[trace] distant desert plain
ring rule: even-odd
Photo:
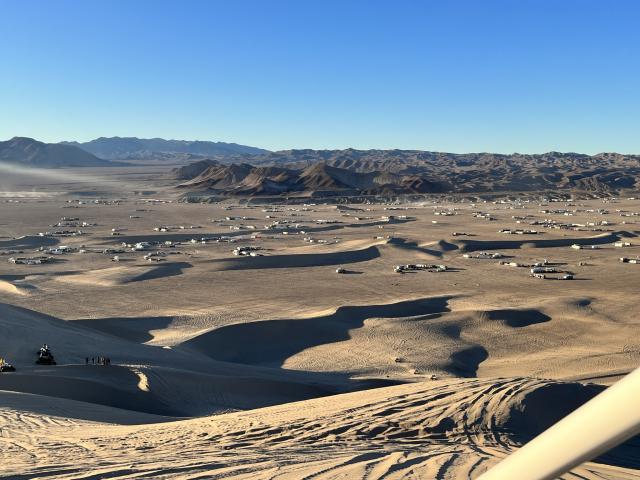
[[[230,196],[211,202],[187,201],[169,165],[150,165],[49,169],[6,168],[0,174],[0,356],[17,371],[0,373],[0,478],[119,479],[123,478],[380,479],[473,479],[640,364],[640,321],[637,304],[640,275],[640,196],[606,194],[550,196],[542,193],[447,194],[360,196],[357,202],[320,197],[270,198]],[[567,479],[640,479],[640,441],[636,438],[561,477]],[[47,344],[57,365],[35,365],[41,345]]]

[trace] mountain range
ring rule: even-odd
[[[269,153],[266,150],[232,143],[201,141],[192,141],[155,139],[123,138],[118,137],[98,139],[83,143],[74,142],[44,143],[28,137],[15,137],[9,140],[0,142],[0,162],[10,163],[39,168],[118,166],[127,165],[137,160],[186,164],[209,157],[218,158],[241,155],[245,158],[255,155]]]
[[[232,143],[205,141],[167,140],[160,138],[144,139],[133,137],[103,137],[87,142],[61,142],[64,144],[78,147],[100,158],[114,160],[145,160],[181,158],[186,155],[205,157],[211,157],[237,155],[250,155],[265,154],[269,152],[263,149]]]
[[[603,194],[615,194],[640,191],[640,156],[614,153],[587,154],[552,152],[541,154],[508,154],[478,153],[460,154],[411,150],[316,150],[306,149],[271,152],[248,146],[218,142],[125,138],[101,138],[85,143],[65,142],[57,144],[44,143],[27,137],[16,137],[0,143],[0,162],[45,168],[122,166],[136,160],[165,160],[184,165],[172,171],[171,176],[181,190],[227,195],[270,195],[312,192],[330,194],[432,193],[439,192],[461,193],[572,190]]]
[[[346,195],[355,194],[407,193],[433,193],[437,192],[462,193],[527,191],[578,191],[602,194],[615,194],[640,190],[640,156],[604,153],[591,156],[586,154],[551,152],[537,155],[519,154],[508,155],[485,153],[459,154],[402,150],[348,150],[293,150],[267,153],[249,157],[228,157],[220,161],[201,161],[173,170],[172,177],[180,181],[179,188],[200,193],[207,190],[213,194],[234,195],[268,195],[298,192],[341,192]]]
[[[360,172],[381,171],[403,175],[425,176],[435,183],[448,183],[452,192],[531,191],[570,189],[608,193],[640,189],[640,156],[614,153],[603,153],[592,155],[573,153],[550,152],[542,154],[510,154],[476,153],[460,154],[410,150],[364,150],[347,149],[343,150],[291,150],[267,153],[252,157],[249,162],[255,165],[278,165],[290,168],[301,168],[321,161],[331,166]],[[225,161],[236,162],[239,158],[229,157]]]

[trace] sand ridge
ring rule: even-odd
[[[0,292],[3,293],[17,295],[29,295],[36,287],[30,284],[23,281],[9,281],[0,279]]]
[[[73,273],[56,276],[55,279],[62,282],[76,283],[109,287],[110,286],[125,285],[130,283],[174,276],[182,274],[183,269],[192,267],[188,262],[172,262],[149,266],[120,266],[83,272]]]

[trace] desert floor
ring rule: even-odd
[[[333,205],[314,199],[289,205],[247,204],[236,199],[214,204],[181,204],[169,180],[159,178],[160,169],[140,167],[43,171],[39,176],[4,172],[0,184],[0,354],[18,370],[0,374],[0,478],[285,478],[452,479],[475,478],[506,455],[640,364],[640,323],[636,308],[640,266],[618,260],[640,256],[640,199],[598,199],[552,202],[533,200],[476,201],[434,198],[418,202]],[[640,479],[640,442],[636,439],[565,476],[569,479]],[[574,280],[531,278],[530,265],[546,260],[554,278],[570,272]],[[394,272],[394,265],[445,264],[447,271]],[[57,366],[34,365],[41,344],[50,344]],[[41,265],[13,264],[8,258],[44,255],[54,260]],[[238,246],[260,247],[259,256],[236,256],[231,252]],[[561,229],[529,224],[544,219],[580,227]],[[133,251],[121,243],[158,242],[145,251]],[[508,235],[498,229],[536,229],[538,234]],[[45,233],[63,230],[83,231],[81,235],[61,237]],[[46,250],[69,245],[74,251],[56,256]],[[98,355],[111,358],[111,366],[90,364]],[[481,252],[502,253],[502,258],[476,258]],[[88,222],[88,226],[52,226],[58,223]],[[159,251],[158,262],[143,258]],[[614,242],[629,242],[631,246],[615,247]],[[500,265],[500,260],[528,266]],[[487,212],[493,221],[476,216]]]

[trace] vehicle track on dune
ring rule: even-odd
[[[515,433],[513,426],[536,420],[540,407],[549,413],[544,423],[564,414],[565,395],[572,395],[581,403],[597,393],[589,386],[530,378],[488,378],[483,379],[450,379],[403,385],[322,398],[248,411],[160,424],[129,426],[94,423],[91,433],[86,422],[39,417],[36,401],[29,413],[21,413],[17,407],[0,407],[0,425],[3,431],[0,463],[10,466],[9,478],[28,478],[32,477],[76,479],[101,478],[225,478],[394,479],[416,477],[444,480],[475,477],[526,441],[526,432]],[[615,466],[616,459],[629,462],[628,450],[625,457],[609,456],[613,466],[588,463],[561,478],[606,478],[639,479],[638,470]],[[86,466],[82,471],[72,468],[71,455],[75,462]],[[9,434],[17,430],[24,432],[19,436]]]

